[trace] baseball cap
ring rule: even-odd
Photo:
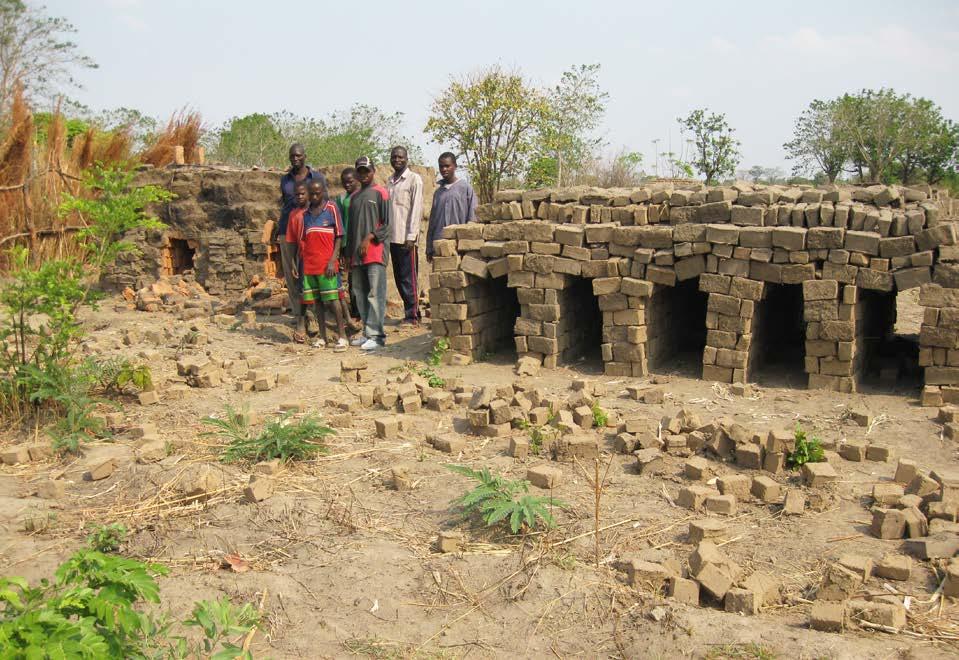
[[[355,162],[355,169],[360,169],[362,168],[371,170],[375,168],[372,160],[367,156],[360,156]]]

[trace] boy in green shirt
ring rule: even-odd
[[[344,229],[344,235],[348,231],[350,202],[352,196],[360,187],[354,167],[347,167],[340,173],[341,183],[345,191],[334,199],[339,209]],[[348,322],[348,327],[351,335],[363,328],[357,321],[359,317],[359,313],[356,307],[353,291],[350,285],[349,270],[350,265],[348,259],[344,258],[341,265],[341,275],[345,280],[344,287],[349,294],[349,305],[341,298],[343,306],[343,313]]]

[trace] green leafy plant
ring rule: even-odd
[[[443,388],[446,384],[445,380],[438,375],[432,367],[427,366],[417,369],[416,373],[427,380],[430,387],[433,388]]]
[[[90,362],[86,361],[76,366],[51,361],[43,368],[28,364],[22,369],[18,381],[25,390],[29,391],[29,400],[38,407],[43,406],[57,416],[48,430],[54,449],[76,452],[83,441],[102,436],[106,429],[101,417],[95,414],[99,400],[90,395],[95,378]]]
[[[96,551],[103,553],[112,553],[117,552],[125,540],[127,535],[127,528],[123,525],[119,523],[112,523],[107,525],[97,526],[88,537],[87,541],[89,546]]]
[[[793,469],[797,469],[807,463],[825,462],[825,455],[820,439],[813,437],[808,439],[806,433],[798,423],[795,430],[795,449],[786,456],[786,465]]]
[[[539,425],[530,424],[527,420],[520,421],[520,428],[526,431],[529,438],[530,446],[530,451],[535,455],[540,455],[546,442],[552,439],[558,431],[552,424],[557,415],[550,405],[547,421],[543,424]]]
[[[445,354],[450,350],[451,346],[448,338],[444,337],[435,338],[433,345],[427,358],[428,365],[433,366],[438,366],[441,362]]]
[[[605,428],[608,422],[608,413],[600,406],[598,402],[594,402],[591,407],[594,424],[595,427],[601,428]]]
[[[208,417],[202,421],[217,430],[204,435],[215,435],[229,442],[222,450],[221,459],[225,462],[247,461],[254,462],[276,459],[284,461],[303,460],[318,454],[327,454],[329,450],[322,442],[323,438],[335,432],[323,424],[319,417],[311,415],[296,420],[291,411],[269,422],[258,432],[254,433],[248,424],[246,415],[227,406],[225,418]]]
[[[566,504],[557,498],[528,495],[529,482],[525,480],[511,480],[504,477],[492,475],[488,468],[476,470],[460,465],[445,465],[451,471],[479,482],[478,486],[453,501],[454,505],[461,507],[466,518],[478,514],[489,528],[503,521],[508,521],[512,533],[517,533],[521,529],[535,529],[538,525],[550,529],[556,524],[549,507],[555,506],[565,508]]]
[[[152,373],[148,365],[135,364],[125,357],[111,357],[97,363],[97,378],[99,387],[105,392],[118,394],[124,392],[128,387],[132,387],[135,391],[151,390],[153,386]]]
[[[165,567],[103,553],[92,548],[77,552],[58,568],[52,581],[44,579],[34,588],[22,577],[0,578],[0,658],[79,658],[86,659],[115,658],[182,658],[203,656],[221,660],[252,657],[249,653],[226,639],[248,633],[259,621],[259,614],[248,604],[238,608],[225,600],[197,602],[194,606],[192,618],[182,623],[185,627],[199,627],[205,638],[200,642],[190,642],[185,637],[171,635],[172,624],[165,615],[159,617],[139,611],[144,603],[160,604],[159,588],[155,577],[168,573]]]

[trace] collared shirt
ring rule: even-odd
[[[453,183],[447,184],[442,178],[438,183],[439,187],[434,194],[427,235],[426,255],[431,257],[433,253],[433,242],[441,238],[443,228],[449,225],[462,224],[475,220],[475,214],[478,202],[474,192],[469,183],[462,179],[456,179]]]
[[[392,210],[389,201],[389,193],[380,185],[372,184],[354,193],[350,200],[350,218],[347,236],[347,254],[352,265],[366,265],[375,263],[388,265],[389,250],[384,248],[390,243],[390,229]],[[358,250],[364,238],[372,233],[374,237],[370,243],[364,257],[359,257]]]
[[[280,187],[282,202],[282,207],[277,229],[278,235],[284,235],[286,232],[288,219],[290,212],[296,205],[295,198],[295,190],[297,182],[291,172],[287,171],[281,179]],[[307,166],[307,173],[302,182],[308,182],[315,179],[321,181],[326,188],[326,177],[320,172]]]
[[[395,174],[388,179],[387,184],[392,210],[391,242],[401,244],[407,241],[415,241],[419,238],[420,225],[423,214],[423,183],[420,175],[406,168],[401,175],[397,178]]]

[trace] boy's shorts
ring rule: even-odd
[[[340,287],[338,275],[328,278],[323,275],[304,275],[302,279],[303,303],[310,303],[316,300],[324,301],[334,301],[338,299]]]

